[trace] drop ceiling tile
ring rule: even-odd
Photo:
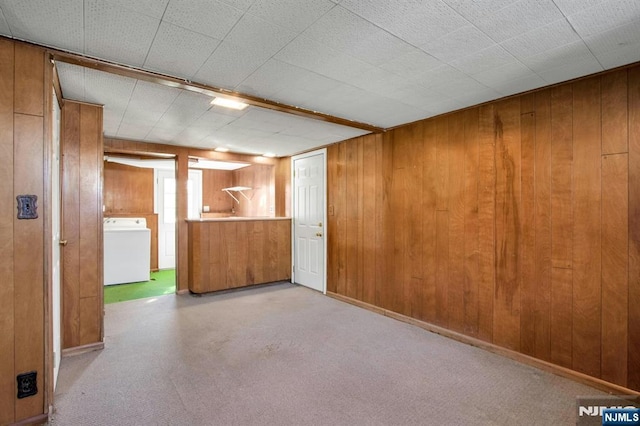
[[[292,40],[296,34],[288,30],[270,23],[254,16],[246,14],[238,23],[196,75],[196,78],[203,80],[207,83],[226,88],[233,88],[238,85]]]
[[[61,62],[56,62],[56,66],[64,99],[68,99],[86,102],[85,93],[85,82],[84,78],[85,74],[85,68],[72,65]]]
[[[497,42],[501,42],[546,25],[563,18],[563,15],[553,2],[553,0],[521,0],[497,11],[488,17],[476,18],[470,18],[471,22],[479,28],[487,35]]]
[[[3,13],[1,9],[0,10],[0,35],[3,35],[11,37],[12,35]]]
[[[0,0],[0,6],[9,27],[12,36],[18,38],[48,46],[53,46],[79,53],[83,52],[84,47],[83,20],[83,0],[71,0],[49,1],[44,0],[24,1]]]
[[[450,65],[469,75],[477,74],[490,69],[506,65],[510,63],[516,62],[516,59],[509,53],[499,45],[496,45],[451,62]]]
[[[602,3],[604,1],[611,1],[609,0],[555,0],[556,4],[565,16],[569,16]]]
[[[103,0],[117,7],[129,9],[137,13],[149,16],[154,18],[160,20],[165,12],[169,0],[137,0],[133,1],[129,0]]]
[[[496,89],[503,96],[508,96],[539,88],[547,85],[548,83],[539,76],[535,74],[530,75],[517,79],[502,82]]]
[[[383,63],[409,52],[413,49],[411,45],[353,13],[341,7],[335,7],[305,31],[304,35],[338,51],[375,65]]]
[[[485,0],[481,1],[475,0],[444,0],[444,2],[457,12],[471,21],[474,20],[483,19],[520,0]]]
[[[343,0],[340,5],[406,41],[414,45],[422,45],[464,26],[468,25],[468,21],[440,0],[436,0],[423,2],[414,0],[406,0],[390,2],[386,0]]]
[[[175,76],[191,78],[211,55],[221,41],[165,22],[162,22],[144,64],[144,68]]]
[[[146,81],[138,80],[131,96],[127,109],[147,111],[154,114],[158,114],[162,115],[171,105],[175,100],[183,91],[183,90],[158,84],[152,83]]]
[[[489,69],[480,73],[472,75],[474,79],[489,87],[499,87],[502,82],[510,80],[514,80],[528,77],[536,74],[520,62],[516,61],[499,67]]]
[[[586,39],[585,42],[606,70],[607,69],[632,63],[640,60],[640,21],[636,21],[632,23]]]
[[[213,0],[171,0],[164,15],[163,20],[190,30],[196,32],[221,40],[230,32],[233,27],[243,15],[243,11],[225,2]]]
[[[280,91],[285,90],[305,75],[309,73],[309,71],[293,65],[285,63],[276,59],[270,59],[252,74],[243,81],[237,88],[238,91],[260,97],[270,98]]]
[[[380,65],[380,67],[384,69],[409,79],[419,79],[425,75],[426,73],[445,64],[434,57],[419,49],[415,48],[408,53]]]
[[[160,23],[157,19],[144,15],[97,0],[85,0],[85,53],[90,55],[120,63],[137,66],[142,66]]]
[[[474,26],[468,25],[452,32],[440,38],[420,46],[422,50],[444,62],[450,63],[452,61],[469,55],[476,52],[494,46],[495,42]]]
[[[236,46],[230,43],[222,42],[216,50],[195,75],[193,79],[196,81],[225,89],[231,90],[238,86],[248,77],[252,74],[265,63],[265,59],[252,55],[252,49],[248,49],[243,46]]]
[[[151,130],[152,127],[138,124],[135,124],[123,122],[120,125],[116,135],[118,138],[136,140],[144,140],[147,135]]]
[[[568,22],[564,18],[545,26],[537,28],[528,32],[505,41],[500,45],[517,58],[521,58],[533,56],[558,47],[564,45],[578,41],[580,38]]]
[[[591,55],[588,55],[576,60],[568,61],[563,65],[553,68],[549,68],[537,73],[542,78],[549,84],[553,84],[563,82],[575,78],[602,71],[603,69],[602,65],[598,62],[596,58]]]
[[[222,2],[235,8],[244,11],[248,11],[255,1],[256,0],[221,0]]]
[[[199,93],[188,91],[182,91],[167,110],[160,120],[162,122],[172,123],[173,122],[185,125],[193,123],[201,116],[212,107],[210,103],[213,99],[210,97]]]
[[[467,77],[453,81],[442,83],[434,87],[438,92],[442,93],[451,98],[460,98],[470,93],[477,92],[482,92],[487,90],[487,87],[481,83],[470,77]]]
[[[419,83],[424,87],[433,88],[443,84],[448,84],[453,81],[463,79],[468,77],[468,75],[453,67],[445,64],[431,70],[416,80]]]
[[[487,87],[472,91],[466,93],[461,96],[454,98],[467,106],[472,106],[476,105],[493,100],[497,99],[503,96],[500,92],[491,88],[485,88]]]
[[[596,34],[607,31],[620,26],[628,24],[636,20],[640,19],[640,2],[636,0],[615,0],[601,3],[595,6],[572,15],[568,19],[581,37],[587,38]]]
[[[520,61],[535,73],[540,74],[551,68],[561,67],[574,62],[582,62],[596,60],[583,41],[578,41],[573,43],[565,45],[559,47],[534,56],[519,59]]]
[[[248,13],[285,28],[288,28],[296,32],[300,32],[304,30],[330,10],[335,7],[335,3],[328,0],[256,0],[249,10]]]
[[[234,121],[237,117],[229,116],[231,115],[220,114],[213,110],[209,110],[204,113],[194,122],[193,127],[201,128],[202,129],[211,131],[219,129]]]
[[[322,44],[305,36],[300,36],[291,42],[276,55],[276,58],[282,61],[342,82],[352,82],[358,79],[360,75],[370,70],[373,66],[357,58],[339,52],[332,48]]]
[[[85,101],[93,103],[108,105],[110,109],[115,109],[124,112],[129,102],[136,84],[136,80],[130,78],[86,68],[84,71],[85,91]]]

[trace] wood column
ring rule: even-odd
[[[103,141],[102,136],[102,106],[69,101],[65,101],[61,116],[62,190],[62,240],[68,241],[62,252],[62,349],[85,347],[102,347],[103,335],[103,255],[102,194]]]

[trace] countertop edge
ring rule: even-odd
[[[272,221],[287,220],[291,220],[291,217],[222,217],[220,218],[212,218],[190,219],[186,219],[186,222],[191,223],[221,222],[227,222],[250,221]]]

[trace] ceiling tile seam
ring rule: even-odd
[[[576,29],[569,18],[570,17],[566,15],[561,11],[563,15],[565,20],[568,24],[573,32],[578,36],[587,49],[595,59],[603,70],[607,69],[606,68],[602,63],[598,57],[593,52],[588,44],[581,35]],[[556,3],[556,0],[551,0],[555,6],[559,9]]]
[[[227,38],[245,16],[251,8],[251,7],[244,11],[237,9],[243,13],[240,17],[227,32],[222,38],[220,42],[206,59],[203,63],[190,78],[192,78],[197,75],[201,70],[209,61],[217,51],[220,48]]]
[[[0,7],[0,19],[4,21],[8,30],[9,30],[10,35],[12,38],[14,37],[13,32],[9,24],[9,22],[5,17],[4,13],[1,6]]]
[[[344,9],[348,12],[353,14],[359,17],[372,25],[397,39],[427,54],[437,60],[437,58],[417,45],[408,41],[396,34],[391,31],[364,17],[356,12],[349,9],[345,7],[340,4],[335,5]],[[463,16],[449,5],[443,2],[442,3],[448,7],[455,13],[470,25],[475,27],[475,25],[469,21],[466,17]],[[434,42],[453,32],[457,30],[457,29],[442,35],[434,40]]]
[[[127,106],[124,111],[117,130],[116,129],[116,134],[120,133],[120,129],[124,120],[124,118],[127,114],[132,98],[138,83],[141,80],[135,80],[135,82],[134,86],[131,91],[129,97],[127,104]]]
[[[287,47],[296,40],[302,35],[313,25],[329,13],[335,8],[340,6],[338,4],[334,4],[329,10],[320,16],[306,27],[305,29],[301,31],[291,40],[282,47],[276,52],[259,67],[255,70],[248,76],[234,87],[234,90],[241,86],[243,84],[260,69],[262,68],[262,66],[272,59],[281,62],[286,63],[275,58],[281,51]],[[253,6],[246,12],[253,16],[259,18],[255,15],[251,14],[250,11]],[[278,27],[286,29],[278,24],[274,23],[270,23]],[[298,68],[304,69],[305,68],[295,66]]]
[[[142,66],[143,68],[145,63],[146,64],[149,55],[152,49],[157,37],[162,23],[162,19],[161,19],[156,22],[158,22],[154,36],[149,46],[144,59],[142,62]]]

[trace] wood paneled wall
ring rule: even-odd
[[[62,190],[62,239],[68,240],[62,251],[63,264],[62,271],[62,343],[63,349],[101,343],[103,339],[103,257],[102,188],[103,151],[102,128],[102,106],[65,101],[61,114]]]
[[[253,189],[244,192],[249,199],[249,201],[240,195],[238,198],[241,202],[235,204],[236,215],[244,217],[275,216],[275,171],[273,165],[255,164],[244,168],[233,171],[233,186],[245,186]]]
[[[222,191],[222,188],[227,188],[233,186],[233,171],[213,170],[203,169],[203,195],[203,206],[208,205],[211,212],[230,214],[235,202],[233,200],[228,194]]]
[[[290,219],[274,220],[233,220],[189,222],[189,290],[196,293],[202,293],[290,279],[291,275],[291,223]]]
[[[103,195],[105,208],[104,217],[144,217],[151,232],[150,270],[158,270],[158,215],[154,213],[154,173],[153,169],[135,167],[109,162],[104,162],[104,174]]]
[[[291,216],[291,158],[289,157],[278,159],[275,170],[275,195],[276,217],[287,217]]]
[[[51,235],[45,224],[49,221],[46,208],[49,163],[47,153],[50,148],[48,129],[49,117],[45,116],[51,101],[51,64],[47,61],[43,50],[0,38],[0,160],[3,164],[0,168],[0,424],[8,424],[41,415],[47,412],[48,400],[44,397],[49,384],[45,382],[45,323],[49,323],[45,316],[46,293],[45,288],[45,241]],[[29,194],[38,196],[38,219],[17,220],[16,195]],[[16,375],[31,371],[37,371],[38,394],[22,399],[17,399]]]
[[[640,67],[635,66],[404,126],[380,135],[369,135],[328,147],[329,232],[328,237],[328,290],[418,319],[620,385],[640,391],[640,185]]]

